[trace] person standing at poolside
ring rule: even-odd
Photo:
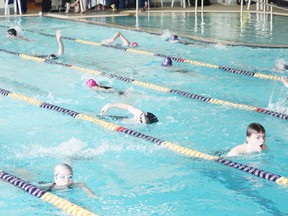
[[[111,44],[117,40],[117,38],[120,38],[122,42],[123,46],[127,46],[136,47],[138,46],[138,43],[136,42],[131,42],[131,43],[127,40],[129,39],[126,39],[122,33],[118,32],[114,35],[114,37],[113,38],[104,40],[100,43],[105,44]]]
[[[256,123],[252,123],[248,125],[246,132],[246,142],[233,148],[228,152],[227,156],[237,156],[245,154],[262,152],[263,150],[267,149],[267,147],[265,143],[266,137],[265,131],[264,127],[260,124]]]

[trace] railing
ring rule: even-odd
[[[273,3],[272,1],[269,5],[268,0],[264,0],[256,1],[258,0],[253,0],[251,1],[256,2],[256,10],[259,11],[263,11],[264,15],[266,15],[267,11],[265,10],[269,10],[269,6],[270,8],[270,19],[271,27],[272,29],[273,17],[273,8],[275,8],[283,10],[288,12],[288,9],[281,7],[273,5]],[[243,18],[243,0],[241,0],[240,19],[241,24],[242,26]],[[247,9],[248,11],[250,10],[251,0],[248,1]]]
[[[269,6],[270,8],[270,14],[272,17],[273,13],[273,8],[275,8],[288,12],[288,9],[274,5],[273,6],[273,2],[269,3],[267,2],[268,0],[259,1],[255,0],[253,0],[251,1],[256,2],[256,10],[259,11],[263,11],[264,14],[266,14],[266,10],[269,10]],[[251,0],[248,1],[247,10],[250,10]],[[241,13],[243,13],[243,0],[241,0]]]
[[[17,5],[18,7],[20,16],[21,14],[22,16],[21,4],[20,0],[13,0],[14,7],[14,11],[15,15],[17,12]],[[7,15],[10,15],[9,0],[6,0],[5,3],[5,13],[3,14]]]

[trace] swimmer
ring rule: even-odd
[[[182,73],[182,74],[189,73],[190,71],[186,69],[181,68],[183,67],[178,67],[176,66],[172,68],[170,69],[172,70],[168,69],[168,68],[173,65],[173,62],[171,58],[170,57],[166,57],[163,61],[161,65],[167,69],[168,71]]]
[[[165,67],[172,66],[173,62],[172,64],[172,59],[169,57],[167,57],[163,60],[162,65],[163,66]]]
[[[283,76],[282,78],[281,76],[281,81],[288,89],[288,78]]]
[[[63,189],[73,188],[77,187],[81,188],[84,192],[86,192],[89,197],[93,198],[97,198],[97,197],[92,190],[87,187],[85,183],[74,183],[73,180],[73,171],[71,166],[65,163],[63,163],[55,166],[54,171],[54,183],[43,184],[39,185],[45,190],[49,191]]]
[[[173,35],[170,37],[170,41],[174,43],[175,43],[179,42],[178,36],[177,35]]]
[[[181,44],[187,45],[196,44],[191,42],[190,42],[186,40],[184,40],[180,38],[179,37],[179,36],[171,32],[167,29],[163,31],[165,32],[161,35],[162,40],[171,42],[172,43],[183,43]]]
[[[131,42],[131,43],[124,37],[122,33],[118,32],[114,35],[114,37],[110,39],[104,40],[100,43],[105,44],[111,44],[116,41],[117,38],[119,37],[121,39],[123,46],[138,47],[138,43],[136,42]]]
[[[101,112],[102,115],[107,113],[110,108],[117,108],[121,109],[126,110],[134,115],[134,116],[132,119],[134,122],[147,124],[151,124],[157,122],[159,122],[158,121],[157,117],[153,114],[149,112],[145,112],[129,104],[121,103],[116,103],[114,104],[107,104],[102,107]]]
[[[11,28],[7,30],[6,37],[9,38],[28,41],[30,40],[22,36],[18,35],[18,33],[16,29],[15,28]]]
[[[257,123],[252,123],[248,125],[246,132],[246,142],[233,148],[228,152],[227,156],[237,156],[245,154],[262,152],[263,150],[267,149],[267,147],[265,143],[266,136],[264,127],[261,125]]]
[[[167,29],[165,30],[164,30],[163,34],[161,36],[162,40],[166,41],[170,41],[174,39],[177,40],[178,38],[178,37]],[[172,37],[175,35],[177,37]]]
[[[288,66],[285,61],[284,59],[277,59],[275,63],[275,65],[273,69],[278,72],[282,72],[286,70],[288,70]]]
[[[64,45],[62,41],[62,37],[61,32],[62,31],[58,30],[56,32],[56,38],[58,46],[58,50],[57,54],[51,54],[47,56],[48,55],[37,55],[36,57],[48,59],[49,60],[53,60],[58,58],[64,54]]]
[[[107,93],[113,93],[117,92],[119,95],[126,94],[122,91],[119,91],[116,89],[112,87],[101,85],[100,83],[96,83],[96,81],[92,79],[90,79],[86,81],[86,87],[90,88],[95,91],[101,91]]]

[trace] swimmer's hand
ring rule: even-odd
[[[59,30],[56,31],[56,36],[57,40],[60,40],[62,37],[61,31]]]
[[[101,113],[102,115],[107,113],[110,107],[110,104],[107,104],[103,106],[101,110]]]
[[[87,193],[87,195],[91,198],[98,198],[98,196],[94,194],[94,193],[90,188],[89,189],[85,183],[75,183],[74,185],[75,187],[79,187],[82,188],[83,191]]]
[[[103,44],[110,44],[114,42],[114,40],[112,39],[108,39],[104,40],[100,43]]]
[[[87,195],[91,198],[98,198],[98,196],[94,194],[89,194]]]

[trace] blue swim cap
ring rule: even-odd
[[[162,65],[163,66],[172,66],[172,61],[170,57],[167,57],[163,60]]]

